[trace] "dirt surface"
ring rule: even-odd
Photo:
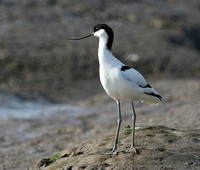
[[[103,88],[101,93],[92,95],[84,100],[74,101],[69,104],[77,109],[73,109],[64,111],[48,113],[35,119],[11,119],[0,121],[1,136],[0,155],[0,165],[1,169],[25,169],[31,166],[40,159],[44,158],[48,158],[70,147],[75,147],[75,144],[88,140],[87,145],[98,139],[100,143],[110,135],[110,144],[105,146],[106,152],[113,147],[111,138],[115,133],[117,122],[117,107],[115,102],[104,93]],[[160,158],[162,156],[166,165],[168,161],[168,167],[176,162],[171,162],[168,152],[183,153],[184,157],[184,161],[179,163],[183,163],[183,168],[188,166],[185,164],[193,161],[194,165],[189,166],[194,169],[198,164],[195,163],[198,158],[188,155],[188,160],[186,157],[187,151],[193,156],[192,152],[197,153],[192,147],[200,148],[199,136],[192,136],[184,137],[186,134],[199,133],[200,123],[200,114],[199,110],[200,104],[200,80],[189,79],[191,80],[183,79],[176,80],[170,79],[162,79],[155,81],[149,79],[149,83],[164,97],[163,103],[157,106],[150,106],[136,101],[135,106],[137,117],[136,126],[147,126],[163,125],[172,128],[177,128],[174,132],[170,130],[170,134],[177,136],[177,140],[171,143],[163,139],[164,136],[169,134],[152,132],[154,136],[148,136],[144,139],[136,136],[136,144],[142,154],[137,157],[119,153],[125,157],[131,156],[129,159],[139,162],[138,158],[142,159],[144,153],[148,153],[147,159],[152,160],[151,153],[155,153]],[[131,125],[131,103],[122,103],[122,117],[123,119],[121,128],[122,130],[129,125]],[[101,157],[100,153],[104,152],[104,148],[97,145],[94,150],[99,151],[96,157]],[[160,145],[166,149],[166,152],[156,151],[156,147],[161,147]],[[129,143],[120,145],[119,151],[122,151]],[[163,163],[157,159],[155,166],[161,167]],[[137,132],[141,135],[152,133],[149,131]],[[86,157],[91,154],[90,150],[83,152],[87,153]],[[157,141],[159,146],[154,145],[153,140]],[[152,164],[148,161],[146,165],[138,164],[144,166]],[[186,150],[181,152],[181,148],[187,148]],[[130,136],[125,138],[130,142]],[[96,163],[102,159],[97,158]],[[106,156],[106,159],[113,159]],[[69,165],[75,166],[74,163]],[[97,85],[90,88],[97,87]],[[90,157],[95,158],[94,155]],[[177,159],[179,161],[179,154]],[[92,149],[93,145],[89,148]],[[170,149],[167,149],[169,145]]]
[[[148,126],[140,129],[136,131],[136,142],[138,154],[137,155],[132,152],[128,153],[124,152],[130,145],[131,135],[124,135],[122,132],[120,135],[119,146],[117,155],[110,155],[108,154],[111,150],[114,140],[114,135],[105,135],[102,137],[87,141],[76,145],[55,155],[52,158],[39,160],[31,169],[46,169],[50,170],[57,169],[121,169],[180,169],[200,169],[200,150],[199,146],[200,138],[200,130],[173,129],[162,126]]]

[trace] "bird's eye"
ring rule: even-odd
[[[95,32],[101,29],[97,27],[98,28],[94,28],[94,32]]]

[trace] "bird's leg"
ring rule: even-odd
[[[134,104],[132,100],[132,108],[133,112],[132,119],[132,140],[131,147],[126,150],[126,152],[131,152],[129,151],[133,150],[133,152],[137,154],[137,150],[136,150],[134,142],[135,134],[135,129],[136,115],[134,107]]]
[[[118,109],[118,124],[116,134],[115,142],[112,150],[109,154],[117,154],[117,145],[119,133],[121,122],[122,121],[121,114],[120,101],[117,101]]]

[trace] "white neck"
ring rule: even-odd
[[[100,67],[105,66],[112,65],[118,63],[119,65],[119,61],[121,63],[118,59],[114,57],[112,53],[107,47],[107,37],[99,37],[99,41],[98,56]]]
[[[107,55],[108,57],[111,52],[107,47],[106,45],[107,43],[107,39],[104,37],[100,37],[99,40],[98,56],[98,58],[100,63],[101,65],[101,63],[106,61]]]

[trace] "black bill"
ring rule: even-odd
[[[75,39],[69,38],[66,39],[70,40],[79,40],[87,38],[91,36],[92,35],[94,34],[89,34],[89,35],[79,38],[73,38]]]

